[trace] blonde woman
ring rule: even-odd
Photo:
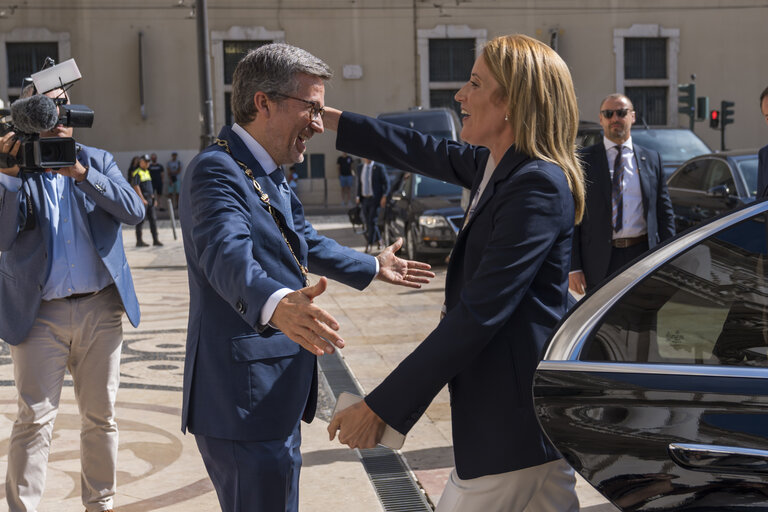
[[[537,423],[532,400],[532,378],[547,339],[566,309],[571,243],[574,223],[580,221],[584,207],[583,173],[573,150],[579,115],[569,69],[554,51],[538,41],[518,34],[490,40],[473,66],[470,80],[455,95],[462,108],[463,126],[461,136],[469,145],[434,138],[358,115],[326,109],[325,127],[337,130],[337,148],[409,171],[462,185],[472,191],[468,214],[448,264],[444,315],[436,329],[362,402],[338,414],[329,425],[329,433],[355,449],[375,446],[386,424],[407,434],[445,383],[451,391],[453,445],[456,465],[438,506],[438,512],[505,511],[578,511],[574,474],[545,436]]]

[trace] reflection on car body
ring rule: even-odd
[[[765,233],[768,202],[760,202],[709,222],[671,240],[613,277],[579,303],[555,332],[535,376],[534,398],[539,419],[547,434],[569,463],[620,509],[629,511],[714,510],[722,511],[768,510],[768,282],[768,238]]]
[[[686,162],[669,177],[668,188],[675,215],[676,228],[678,232],[698,224],[702,221],[753,202],[757,193],[757,177],[758,157],[757,150],[735,150],[725,152],[702,155]]]

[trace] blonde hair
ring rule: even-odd
[[[524,35],[518,34],[498,37],[487,43],[482,51],[485,61],[501,88],[501,93],[507,104],[508,120],[513,129],[516,149],[529,156],[556,164],[563,170],[575,202],[575,223],[581,222],[585,205],[585,188],[582,168],[576,153],[575,139],[577,134],[579,114],[572,79],[567,66],[555,51],[539,41]]]

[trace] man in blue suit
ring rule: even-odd
[[[357,201],[361,204],[363,216],[366,228],[366,244],[365,253],[369,252],[374,246],[374,244],[378,244],[378,249],[382,249],[381,235],[378,224],[378,217],[380,209],[385,207],[389,184],[386,173],[382,167],[369,159],[364,158],[358,169]]]
[[[118,435],[114,407],[119,378],[123,310],[135,327],[139,322],[139,307],[122,242],[122,223],[136,224],[143,219],[143,206],[115,163],[111,153],[78,144],[76,165],[47,172],[21,172],[18,166],[0,170],[0,337],[9,344],[20,407],[10,438],[6,482],[6,497],[10,511],[35,511],[43,491],[52,432],[66,369],[71,373],[81,418],[81,462],[82,500],[88,512],[112,510],[115,491]],[[3,137],[0,152],[13,153],[19,149],[12,132]],[[72,128],[59,125],[42,137],[71,137]],[[67,97],[61,89],[46,93],[51,97]],[[32,88],[24,89],[28,96],[34,92]]]
[[[325,276],[310,287],[307,269],[362,290],[374,279],[416,288],[433,276],[428,265],[395,258],[401,240],[375,257],[356,252],[318,234],[305,219],[301,202],[287,184],[279,166],[302,162],[308,139],[323,131],[324,82],[332,75],[326,64],[303,50],[284,44],[270,44],[249,52],[239,63],[233,75],[232,108],[236,124],[222,129],[216,142],[191,161],[182,184],[180,215],[189,276],[190,308],[184,378],[182,429],[192,431],[224,511],[297,511],[300,465],[300,420],[312,421],[317,401],[316,357],[344,346],[336,319],[312,302],[327,287]]]
[[[768,197],[768,144],[759,150],[758,157],[758,174],[757,197],[759,199]],[[768,87],[766,87],[761,94],[760,97],[761,112],[767,124],[768,124]]]
[[[573,237],[572,259],[569,288],[578,295],[592,290],[606,277],[637,257],[675,234],[674,215],[664,176],[661,158],[659,153],[632,143],[631,127],[635,120],[635,112],[631,100],[623,94],[611,94],[601,102],[599,118],[604,131],[604,141],[582,150],[586,187],[586,210],[582,223],[576,226]]]

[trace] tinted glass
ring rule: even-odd
[[[750,197],[755,197],[757,194],[758,155],[750,155],[752,156],[738,157],[734,158],[738,171],[744,180],[748,192]]]
[[[460,115],[461,107],[459,103],[454,98],[457,90],[449,89],[433,89],[429,91],[430,97],[430,107],[435,108],[446,108],[454,111],[458,115]],[[451,138],[453,137],[443,135],[442,138]]]
[[[419,175],[411,175],[414,182],[414,197],[450,196],[459,196],[462,192],[462,188],[461,186],[441,181],[431,178]]]
[[[388,113],[379,115],[378,118],[384,121],[401,126],[407,127],[438,138],[443,138],[454,139],[454,121],[448,113],[444,111],[420,111],[416,110],[412,112]]]
[[[712,159],[707,173],[707,177],[705,185],[705,189],[709,191],[716,187],[727,187],[730,195],[737,195],[737,189],[730,169],[727,163],[719,159]]]
[[[668,183],[668,187],[681,189],[703,191],[706,189],[705,181],[706,175],[706,170],[708,166],[708,160],[702,159],[687,164],[675,173],[670,179]]]
[[[694,157],[711,152],[704,142],[689,130],[681,129],[646,130],[635,127],[631,132],[631,136],[634,142],[640,145],[654,150],[660,153],[664,163],[682,162]]]
[[[667,262],[637,285],[610,310],[587,344],[581,360],[708,365],[768,366],[768,344],[765,339],[768,328],[768,252],[766,248],[766,214],[760,214],[710,237],[681,255]]]

